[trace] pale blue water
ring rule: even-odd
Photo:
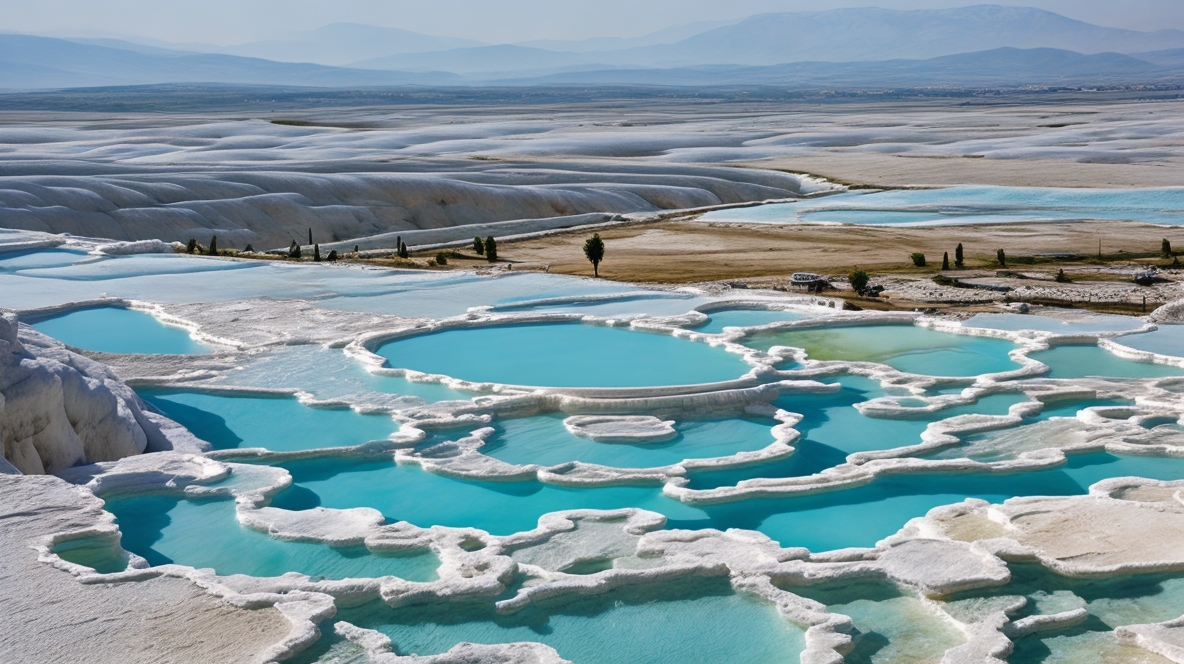
[[[809,317],[805,314],[796,312],[761,310],[748,310],[738,309],[714,311],[707,314],[710,319],[707,323],[699,327],[693,328],[695,331],[710,334],[720,334],[725,327],[750,327],[788,321],[800,320]]]
[[[874,325],[864,326],[794,330],[777,333],[758,333],[740,342],[753,348],[767,350],[774,346],[787,346],[805,349],[809,359],[880,362],[905,372],[939,376],[968,376],[1009,371],[1019,368],[1007,354],[1016,347],[1006,340],[944,333],[910,325]]]
[[[726,662],[740,664],[795,664],[805,646],[803,631],[780,616],[774,606],[759,598],[731,591],[726,579],[685,579],[643,588],[621,588],[602,595],[527,610],[503,617],[486,610],[454,606],[395,608],[376,605],[340,612],[339,618],[389,635],[398,654],[437,655],[464,641],[483,644],[534,641],[550,645],[562,657],[577,664],[683,664],[691,662]]]
[[[149,314],[141,311],[112,307],[100,307],[76,311],[33,324],[35,329],[68,345],[87,350],[112,353],[143,354],[173,354],[177,355],[198,354],[209,352],[207,347],[193,340],[185,330],[165,325]]]
[[[386,394],[410,396],[433,402],[471,399],[474,393],[459,392],[438,383],[417,382],[398,377],[376,375],[366,371],[361,363],[345,354],[339,349],[331,349],[316,345],[286,346],[252,356],[243,361],[240,369],[229,373],[219,381],[219,385],[261,389],[298,389],[313,394],[317,400],[343,399],[350,403],[375,402],[381,405]]]
[[[822,222],[867,225],[906,225],[915,226],[1055,221],[1091,219],[1104,220],[1126,220],[1167,225],[1184,225],[1184,188],[1104,190],[1100,189],[997,187],[993,186],[960,186],[937,189],[850,192],[791,203],[780,203],[746,208],[709,212],[698,219],[705,222],[720,221],[781,224],[811,222]]]
[[[771,429],[777,421],[736,418],[716,420],[676,422],[675,427],[679,435],[668,441],[633,444],[603,443],[572,435],[563,424],[564,415],[545,415],[536,417],[498,420],[494,424],[499,433],[482,448],[483,453],[509,463],[551,465],[574,461],[626,468],[656,467],[674,464],[687,459],[727,456],[742,451],[759,450],[773,443]]]
[[[1184,357],[1184,325],[1170,325],[1160,324],[1157,330],[1143,334],[1125,336],[1115,340],[1119,344],[1138,350],[1176,357]]]
[[[362,415],[348,409],[328,409],[307,407],[293,397],[227,396],[203,392],[168,389],[142,389],[137,392],[144,400],[218,450],[250,448],[264,448],[274,451],[292,451],[357,445],[376,440],[384,440],[399,427],[388,415]]]
[[[392,367],[405,368],[479,382],[499,382],[508,384],[563,387],[630,387],[691,384],[724,381],[738,378],[750,369],[739,356],[721,349],[664,335],[582,324],[544,324],[499,326],[447,331],[402,339],[385,344],[377,351]]]
[[[73,264],[86,259],[88,256],[86,252],[73,250],[59,249],[0,253],[0,271],[13,272],[27,269],[64,266]]]
[[[1184,375],[1184,369],[1172,366],[1133,361],[1121,358],[1095,345],[1071,345],[1054,347],[1050,350],[1030,354],[1029,357],[1048,365],[1051,370],[1046,376],[1052,378],[1078,378],[1090,376],[1103,376],[1117,378],[1154,378]]]
[[[1037,330],[1063,334],[1094,334],[1110,332],[1127,332],[1139,329],[1146,324],[1140,319],[1126,316],[1110,315],[1083,315],[1074,320],[1068,320],[1036,315],[992,313],[980,313],[963,322],[963,326],[1011,331],[1028,330]]]
[[[153,566],[173,563],[202,568],[214,568],[220,575],[243,574],[264,577],[278,576],[290,571],[328,579],[365,578],[391,575],[414,581],[435,580],[440,561],[427,550],[410,555],[379,555],[371,553],[363,546],[337,548],[317,543],[280,541],[240,525],[236,520],[234,501],[226,499],[194,501],[159,495],[144,495],[107,500],[105,509],[115,515],[122,534],[122,546],[127,550],[143,557]]]

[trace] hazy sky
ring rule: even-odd
[[[905,9],[965,6],[982,2],[937,0],[541,0],[0,0],[0,30],[61,35],[136,35],[174,42],[209,42],[223,45],[276,37],[290,32],[314,29],[332,22],[354,22],[402,28],[430,34],[472,38],[490,42],[507,42],[537,39],[575,39],[597,36],[636,36],[677,24],[698,21],[734,19],[761,12],[798,11],[869,5]],[[1184,0],[996,0],[996,4],[1036,6],[1096,24],[1143,30],[1166,28],[1184,29]]]

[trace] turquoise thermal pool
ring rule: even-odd
[[[867,485],[836,492],[790,498],[754,499],[695,507],[662,496],[657,487],[627,486],[596,488],[568,488],[534,482],[486,482],[451,479],[385,461],[320,460],[283,463],[293,475],[295,485],[276,496],[273,506],[289,509],[374,507],[392,521],[404,520],[419,526],[476,527],[499,536],[532,529],[544,513],[562,510],[637,507],[667,515],[667,528],[738,528],[762,531],[785,546],[802,546],[816,552],[848,547],[868,547],[899,530],[910,518],[922,516],[932,508],[974,497],[996,502],[1020,495],[1084,495],[1092,483],[1111,477],[1136,476],[1163,479],[1184,479],[1184,460],[1092,454],[1071,457],[1065,468],[1012,475],[918,475],[886,476]]]
[[[932,189],[909,189],[868,192],[847,192],[790,203],[780,203],[744,208],[713,211],[701,216],[700,221],[711,222],[768,223],[780,224],[803,223],[838,223],[862,225],[908,225],[913,226],[1091,220],[1128,220],[1165,225],[1184,225],[1184,188],[1124,190],[974,186],[958,186]]]
[[[805,349],[808,359],[883,363],[904,372],[938,376],[964,376],[1011,371],[1019,368],[1009,357],[1008,353],[1017,347],[1005,340],[945,333],[909,325],[871,325],[849,327],[804,329],[770,333],[758,333],[742,341],[745,345],[761,350],[767,350],[775,346],[786,346]]]
[[[278,452],[285,452],[360,445],[371,441],[387,439],[399,426],[387,415],[359,415],[348,408],[315,408],[303,405],[294,397],[272,396],[226,395],[171,389],[143,389],[138,392],[142,398],[168,417],[182,424],[199,438],[210,443],[215,450],[262,448]]]
[[[503,617],[491,611],[445,605],[439,607],[396,609],[380,606],[344,611],[339,618],[381,631],[392,638],[397,654],[440,655],[460,642],[489,643],[538,641],[553,647],[565,659],[583,664],[630,664],[638,662],[673,664],[688,662],[733,662],[747,664],[777,664],[795,662],[805,646],[803,632],[778,614],[775,606],[759,598],[731,591],[726,579],[689,579],[641,590],[625,587],[597,596],[555,603]],[[653,638],[656,625],[660,625],[661,638]]]
[[[660,385],[683,385],[726,381],[738,378],[750,369],[740,356],[721,349],[664,335],[593,325],[571,324],[539,324],[535,325],[510,325],[451,330],[400,339],[383,345],[377,352],[392,366],[477,382],[496,382],[506,384],[557,387],[638,387]]]
[[[207,353],[209,348],[193,340],[187,332],[182,329],[165,325],[146,312],[114,307],[98,307],[75,311],[33,324],[35,329],[68,345],[91,351],[132,354],[166,354],[185,355]]]
[[[1055,347],[1047,351],[1032,353],[1029,357],[1050,366],[1049,378],[1081,378],[1091,376],[1103,376],[1117,378],[1158,378],[1184,375],[1184,369],[1174,366],[1134,361],[1121,358],[1095,345],[1068,345]]]
[[[236,520],[234,500],[188,500],[159,495],[143,495],[107,500],[105,509],[115,515],[122,534],[122,547],[143,557],[153,566],[173,563],[215,569],[219,575],[243,574],[262,577],[279,576],[290,571],[328,579],[365,578],[396,576],[413,581],[429,581],[435,579],[439,560],[427,550],[405,555],[383,555],[371,553],[363,545],[337,548],[318,543],[280,541],[240,525]]]

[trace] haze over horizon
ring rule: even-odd
[[[284,37],[336,23],[347,22],[408,30],[438,36],[477,40],[488,43],[512,43],[539,40],[573,40],[610,37],[630,38],[689,23],[738,20],[759,13],[815,11],[866,6],[908,10],[964,7],[980,3],[939,0],[736,0],[725,5],[709,0],[652,0],[642,3],[619,0],[604,0],[595,4],[576,0],[512,0],[495,4],[468,0],[440,0],[431,4],[401,0],[344,0],[330,4],[305,0],[181,0],[167,4],[145,0],[47,0],[34,4],[12,0],[0,0],[4,31],[57,36],[134,38],[158,40],[165,42],[229,45]],[[1184,28],[1184,4],[1176,0],[1129,0],[1122,4],[1099,0],[1002,0],[993,4],[1043,9],[1101,26],[1146,31]]]

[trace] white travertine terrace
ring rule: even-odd
[[[228,394],[291,394],[312,407],[351,407],[360,412],[387,413],[402,426],[389,440],[346,448],[280,452],[241,449],[201,453],[200,442],[158,415],[141,412],[141,401],[106,368],[4,317],[8,353],[32,352],[26,359],[36,371],[73,372],[121,402],[119,423],[146,422],[167,448],[146,433],[144,446],[84,449],[84,456],[52,448],[41,466],[62,478],[0,478],[0,490],[32,505],[71,504],[74,517],[21,518],[19,528],[5,533],[6,555],[21,559],[22,543],[38,552],[20,563],[21,583],[52,583],[54,594],[74,588],[87,611],[111,611],[112,604],[142,605],[149,612],[164,589],[187,596],[190,609],[212,606],[199,619],[211,631],[209,650],[228,659],[268,661],[293,655],[321,638],[336,609],[384,602],[392,607],[454,602],[489,602],[503,615],[627,586],[694,577],[727,578],[735,591],[767,599],[790,622],[805,630],[804,664],[839,664],[859,637],[852,620],[807,597],[812,589],[867,578],[892,585],[954,624],[966,639],[946,653],[944,663],[1003,662],[1016,638],[1085,619],[1080,610],[1021,616],[1026,599],[983,602],[977,610],[950,600],[963,592],[1005,592],[1012,575],[1008,563],[1038,561],[1050,573],[1072,577],[1124,577],[1149,572],[1184,572],[1184,484],[1124,478],[1095,483],[1089,496],[1016,498],[997,505],[974,500],[933,510],[871,548],[817,552],[783,547],[760,532],[667,529],[665,516],[636,508],[553,512],[540,518],[537,529],[500,537],[475,529],[388,523],[378,510],[315,508],[300,513],[270,506],[273,497],[293,482],[284,468],[235,461],[265,462],[318,457],[385,459],[419,465],[425,472],[476,480],[532,481],[570,487],[647,485],[690,506],[814,494],[864,486],[881,477],[926,474],[1002,474],[1057,468],[1072,455],[1093,452],[1184,456],[1184,434],[1165,432],[1150,425],[1184,417],[1178,379],[1052,379],[1030,354],[1065,343],[1093,342],[1114,354],[1139,361],[1184,366],[1184,359],[1135,351],[1109,333],[1068,334],[970,328],[944,319],[913,315],[839,312],[821,299],[758,293],[721,297],[680,316],[604,316],[480,307],[453,319],[327,311],[306,300],[238,299],[214,311],[200,305],[108,299],[102,302],[133,306],[222,349],[205,358],[135,357],[93,354],[139,385],[163,385]],[[717,346],[742,357],[750,370],[734,381],[671,388],[554,389],[470,382],[391,367],[373,350],[410,333],[537,321],[623,326]],[[393,577],[325,580],[291,572],[281,577],[223,576],[178,564],[151,567],[135,554],[125,554],[127,569],[114,575],[67,562],[53,551],[58,542],[96,537],[118,549],[118,531],[95,497],[151,492],[193,498],[233,495],[240,524],[279,540],[365,547],[374,552],[430,551],[441,561],[437,580],[418,583]],[[726,328],[722,334],[705,334],[679,326],[702,323],[707,312],[728,307],[787,308],[810,316],[755,328],[770,331],[895,323],[1011,340],[1016,370],[961,379],[908,374],[874,362],[811,361],[799,348],[754,351],[738,343],[754,329]],[[712,489],[689,488],[688,470],[750,467],[795,455],[802,416],[771,405],[784,394],[827,394],[839,388],[820,381],[842,375],[867,376],[885,386],[889,394],[854,405],[865,417],[935,417],[996,393],[1025,397],[1005,415],[974,414],[933,421],[913,445],[849,455],[844,462],[807,477],[755,478]],[[497,420],[543,413],[562,413],[569,432],[602,443],[646,443],[670,439],[677,421],[757,414],[775,420],[765,449],[636,470],[571,461],[560,466],[506,464],[482,452]],[[337,349],[371,374],[455,388],[470,399],[429,403],[413,396],[384,399],[372,393],[321,398],[314,390],[237,384],[230,378],[253,358],[297,345]],[[560,654],[543,644],[459,645],[441,656],[403,658],[381,633],[338,621],[332,630],[372,662],[562,662]],[[1124,626],[1113,633],[1124,642],[1184,663],[1184,621]],[[1073,417],[1025,424],[1023,417],[1068,400],[1126,398],[1131,405],[1084,407]],[[991,437],[969,444],[991,453],[991,462],[967,458],[960,435],[991,432]],[[428,432],[451,432],[447,440],[424,446]],[[67,311],[71,306],[26,312],[34,317]],[[590,562],[605,568],[587,574],[572,573]],[[77,577],[66,586],[53,567]],[[793,369],[776,368],[785,358],[801,365]],[[0,423],[13,402],[6,391]],[[97,640],[97,648],[127,647]]]

